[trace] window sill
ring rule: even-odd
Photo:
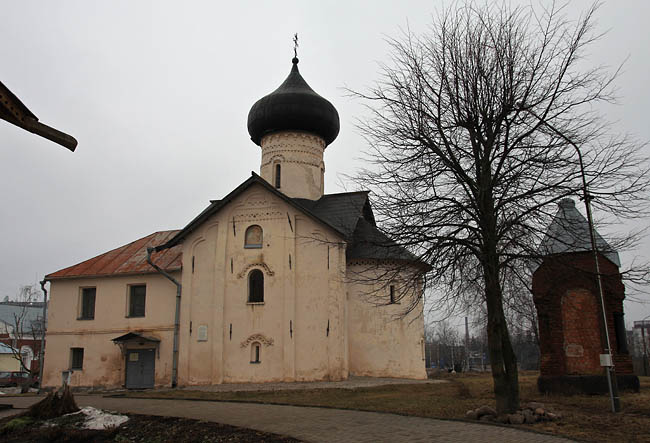
[[[250,364],[261,364],[261,361],[251,361]]]
[[[79,317],[75,320],[85,321],[90,320],[94,320],[94,317],[90,318],[91,317]]]
[[[248,302],[245,304],[250,305],[263,305],[266,303],[264,302]]]
[[[125,318],[143,318],[146,316],[144,315],[129,315],[125,316]]]
[[[257,245],[244,245],[244,249],[262,249],[263,245],[261,244]]]
[[[68,370],[69,372],[78,371],[83,371],[83,368],[69,368]]]

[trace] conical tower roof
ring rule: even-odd
[[[592,251],[588,220],[576,209],[574,200],[566,198],[560,201],[559,208],[546,233],[540,245],[539,249],[540,255],[553,255],[566,253]],[[595,234],[596,240],[596,244],[598,251],[618,267],[620,267],[620,261],[618,253],[600,235],[596,230]]]
[[[263,136],[274,132],[286,130],[297,130],[315,134],[323,138],[328,145],[334,141],[339,133],[340,125],[338,113],[332,104],[313,90],[302,77],[298,69],[298,58],[294,57],[292,61],[293,66],[287,78],[276,90],[260,99],[252,106],[248,116],[248,130],[252,140],[259,146]]]

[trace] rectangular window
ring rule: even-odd
[[[129,291],[129,317],[144,317],[145,315],[146,285],[131,285]]]
[[[83,368],[84,348],[71,348],[71,358],[70,369],[75,370],[82,370]]]
[[[81,297],[81,306],[79,314],[79,319],[89,320],[94,319],[95,308],[96,292],[96,288],[82,288]]]
[[[395,287],[394,285],[390,285],[390,304],[394,304],[396,303],[395,296]]]

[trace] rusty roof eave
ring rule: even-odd
[[[123,273],[105,274],[83,275],[73,275],[67,276],[51,277],[52,274],[46,275],[44,278],[45,281],[53,282],[63,280],[86,279],[104,278],[124,277],[144,275],[160,274],[152,268],[152,271],[127,272]],[[182,267],[166,268],[165,271],[170,273],[182,271]]]
[[[71,266],[61,269],[46,276],[47,281],[68,279],[110,277],[150,274],[156,272],[145,259],[147,247],[165,243],[179,231],[171,230],[169,231],[158,231],[146,236]],[[179,247],[158,253],[155,258],[161,268],[174,272],[182,269],[182,252]]]

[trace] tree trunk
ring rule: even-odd
[[[519,394],[517,362],[511,343],[502,304],[502,296],[498,273],[498,261],[494,262],[488,257],[487,263],[484,264],[484,274],[486,286],[486,296],[488,316],[488,346],[495,393],[497,410],[498,414],[515,412],[519,407]]]

